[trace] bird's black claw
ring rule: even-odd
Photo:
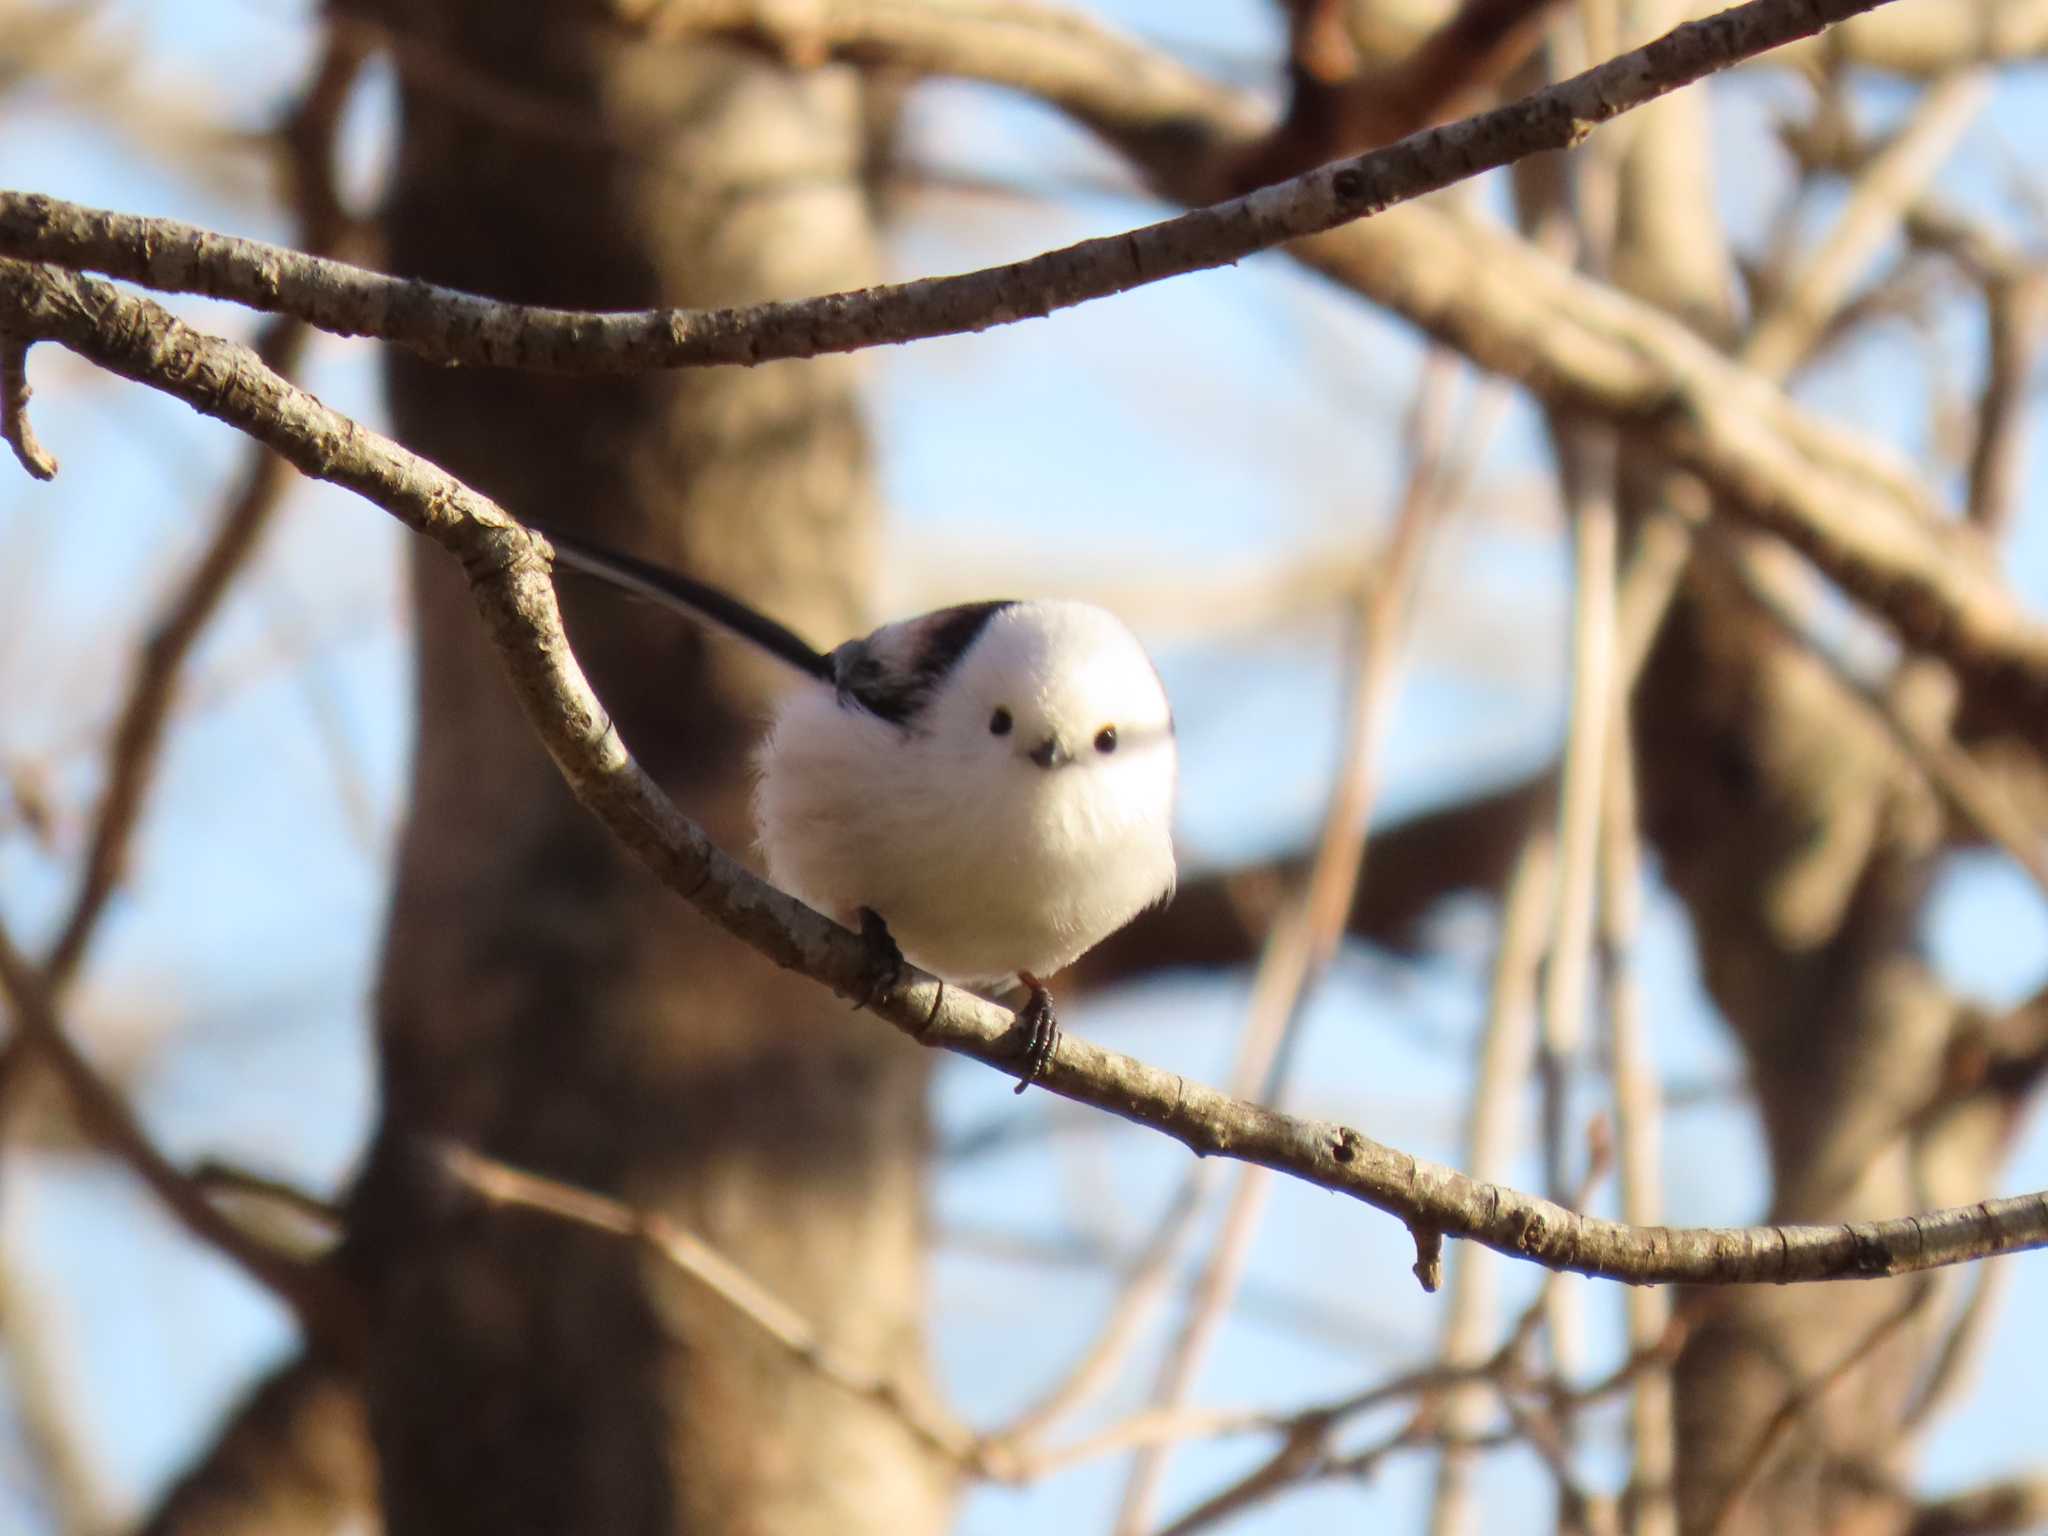
[[[1026,1070],[1013,1090],[1020,1095],[1033,1083],[1042,1079],[1049,1068],[1058,1047],[1060,1031],[1051,995],[1044,986],[1027,977],[1026,982],[1030,989],[1029,997],[1018,1015],[1019,1024],[1024,1033],[1023,1053]]]
[[[866,984],[860,996],[853,1005],[855,1010],[870,1007],[893,992],[901,981],[905,960],[884,919],[873,908],[863,907],[859,910],[860,934],[868,952]]]

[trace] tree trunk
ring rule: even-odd
[[[177,1479],[140,1530],[142,1536],[305,1536],[360,1528],[353,1523],[371,1517],[375,1508],[375,1469],[368,1448],[359,1381],[353,1372],[300,1355],[257,1381],[226,1419],[205,1456]]]
[[[931,1531],[947,1514],[948,1483],[894,1421],[790,1363],[726,1306],[648,1266],[632,1245],[515,1214],[446,1216],[404,1175],[410,1137],[445,1136],[685,1222],[807,1314],[839,1348],[879,1367],[914,1372],[920,1363],[924,1060],[890,1032],[850,1024],[828,997],[714,932],[648,878],[569,797],[504,687],[456,571],[424,545],[415,552],[419,737],[379,998],[383,1119],[358,1214],[375,1306],[367,1394],[391,1532]],[[658,47],[605,29],[579,7],[450,1],[391,10],[404,102],[387,231],[394,270],[509,299],[591,308],[721,304],[858,285],[875,277],[862,82],[848,70],[797,75],[733,50]],[[517,513],[575,526],[709,578],[830,644],[864,623],[875,562],[876,506],[852,363],[837,360],[621,380],[570,380],[432,369],[395,355],[388,380],[399,435]],[[777,675],[662,614],[571,583],[564,599],[576,651],[639,760],[729,849],[750,848],[748,751]]]

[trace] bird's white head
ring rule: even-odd
[[[1178,767],[1171,710],[1158,673],[1138,640],[1119,619],[1104,609],[1080,602],[1046,600],[1009,603],[993,613],[929,704],[925,727],[950,750],[971,755],[1018,780],[1037,780],[1046,799],[1082,801],[1074,810],[1091,821],[1122,825],[1170,821]]]

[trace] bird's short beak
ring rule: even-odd
[[[1028,755],[1033,762],[1043,768],[1049,769],[1059,766],[1070,759],[1070,755],[1056,736],[1049,736],[1030,751]]]

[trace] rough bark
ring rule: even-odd
[[[928,1531],[946,1510],[944,1482],[898,1424],[789,1364],[707,1299],[653,1273],[631,1247],[512,1214],[453,1221],[406,1176],[408,1137],[443,1135],[668,1214],[764,1276],[850,1353],[901,1369],[919,1364],[923,1059],[908,1043],[846,1022],[815,986],[780,972],[681,910],[571,799],[514,703],[456,570],[425,545],[415,559],[419,741],[378,1004],[385,1113],[358,1216],[374,1307],[368,1398],[392,1532]],[[498,296],[596,309],[741,301],[854,286],[874,278],[861,85],[846,71],[800,77],[722,49],[661,47],[606,32],[564,7],[450,2],[393,11],[404,67],[401,146],[385,224],[394,269]],[[434,369],[394,357],[388,382],[403,437],[516,511],[576,526],[701,573],[824,639],[860,625],[874,564],[875,506],[851,363],[794,364],[735,374],[576,382]],[[568,618],[579,654],[639,760],[728,847],[748,846],[746,748],[774,678],[661,616],[596,593],[571,593]],[[468,91],[419,58],[461,60]]]
[[[375,1465],[368,1448],[359,1382],[353,1373],[301,1356],[283,1365],[257,1383],[228,1417],[205,1457],[174,1485],[141,1531],[142,1536],[303,1536],[354,1530],[368,1536],[375,1530]]]

